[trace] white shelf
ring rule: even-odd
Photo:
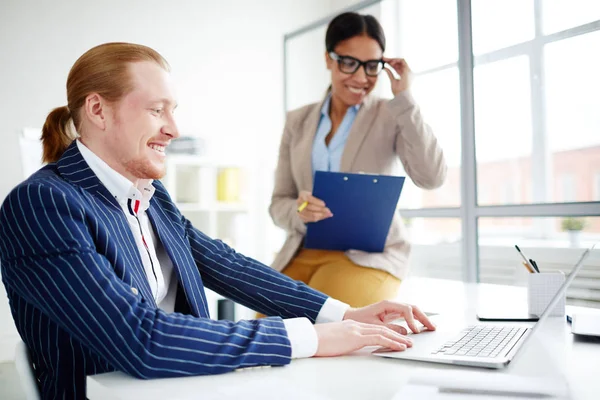
[[[240,160],[234,159],[216,159],[211,157],[185,154],[169,154],[167,157],[167,161],[169,165],[174,165],[172,164],[188,166],[209,167],[217,168],[238,167],[245,167],[244,163]]]
[[[240,203],[216,203],[212,205],[208,205],[191,203],[178,203],[177,206],[182,212],[242,212],[244,213],[249,211],[247,205]]]
[[[181,212],[210,212],[214,210],[211,207],[204,205],[192,203],[176,203],[177,206]]]
[[[182,214],[198,229],[211,238],[219,239],[231,246],[240,253],[256,259],[261,258],[263,236],[259,224],[259,217],[265,206],[259,206],[258,196],[261,192],[258,168],[254,159],[234,159],[225,152],[220,152],[218,157],[211,157],[180,154],[167,154],[167,175],[163,182]],[[227,183],[228,168],[239,168],[226,185],[228,189],[230,184],[239,189],[235,195],[227,197],[231,202],[219,201],[218,185],[221,176]],[[208,302],[212,317],[216,317],[217,300],[222,297],[207,289]],[[236,318],[254,318],[254,312],[236,304]]]
[[[249,212],[249,209],[247,205],[243,203],[231,203],[219,202],[221,203],[216,203],[213,207],[215,211],[220,212]]]
[[[251,256],[257,254],[255,239],[260,236],[250,232],[256,229],[257,212],[258,208],[254,199],[249,192],[255,186],[256,173],[251,166],[243,163],[244,159],[230,162],[225,156],[216,158],[210,157],[179,154],[167,156],[168,171],[165,181],[166,188],[182,213],[192,224],[210,237],[225,240],[236,248]],[[238,173],[230,184],[237,185],[232,189],[238,188],[237,195],[228,202],[218,200],[218,186],[220,174],[228,168],[240,169]]]

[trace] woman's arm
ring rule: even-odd
[[[288,115],[280,145],[278,162],[276,166],[274,187],[269,208],[269,213],[275,225],[289,232],[296,231],[303,235],[306,233],[306,226],[302,221],[297,214],[297,199],[300,191],[293,177],[291,166],[290,151],[292,133]]]
[[[409,92],[406,90],[399,93],[389,102],[388,106],[396,124],[395,151],[398,155],[408,175],[418,187],[426,189],[433,189],[441,186],[445,180],[447,172],[447,167],[443,151],[430,126],[424,122],[420,109]]]
[[[410,93],[410,89],[412,82],[412,72],[406,61],[400,58],[384,58],[386,65],[385,70],[390,80],[391,88],[394,98],[389,102],[388,106],[396,125],[395,151],[400,158],[406,172],[417,186],[426,189],[433,189],[441,186],[446,178],[447,168],[443,152],[436,138],[431,129],[424,121],[418,106]],[[394,77],[392,69],[396,72],[399,78]]]

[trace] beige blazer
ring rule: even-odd
[[[408,91],[399,94],[390,101],[368,96],[360,108],[352,126],[342,155],[340,172],[359,172],[388,175],[398,175],[400,161],[406,173],[418,187],[429,189],[440,187],[445,180],[447,168],[443,153],[430,127],[424,122],[419,108]],[[285,243],[271,266],[278,271],[283,270],[296,254],[303,241],[307,227],[298,216],[296,200],[301,189],[312,192],[313,178],[311,157],[314,139],[320,118],[323,102],[308,105],[288,113],[280,148],[273,192],[269,212],[275,224],[285,230],[287,234]],[[355,250],[347,250],[346,254],[355,264],[384,270],[403,280],[407,271],[410,246],[406,239],[406,230],[398,213],[394,214],[383,253],[371,253]]]

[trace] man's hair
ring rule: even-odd
[[[168,72],[170,68],[166,60],[156,51],[146,46],[128,43],[107,43],[92,48],[82,55],[74,64],[69,73],[66,86],[68,105],[53,109],[48,115],[42,129],[43,157],[43,162],[56,162],[81,130],[81,113],[87,96],[95,92],[109,102],[117,102],[134,89],[128,69],[130,63],[146,61],[154,62]]]

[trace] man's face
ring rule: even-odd
[[[137,62],[129,65],[130,76],[134,89],[120,100],[112,109],[112,118],[107,120],[106,138],[108,163],[114,169],[132,181],[140,179],[161,179],[165,173],[165,149],[173,138],[179,137],[179,133],[173,117],[173,112],[176,106],[174,92],[169,73],[153,62]]]

